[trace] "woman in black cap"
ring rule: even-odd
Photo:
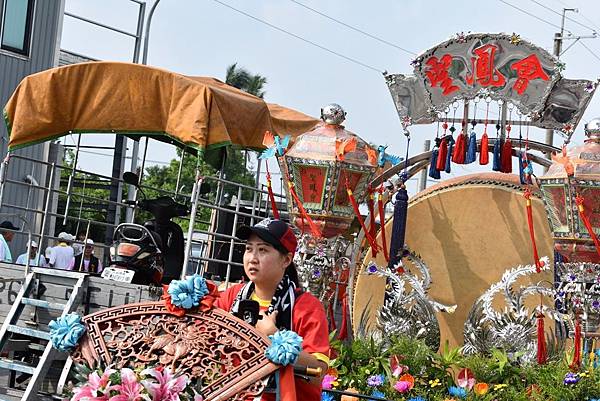
[[[261,319],[256,323],[256,328],[265,335],[270,335],[281,329],[292,330],[303,338],[302,345],[303,350],[296,364],[302,366],[322,369],[323,375],[327,370],[329,359],[328,325],[324,308],[318,299],[311,294],[303,292],[299,287],[298,278],[293,258],[297,245],[296,237],[288,224],[280,220],[266,219],[252,227],[244,226],[237,231],[237,237],[247,242],[243,259],[244,270],[250,281],[232,286],[220,295],[216,305],[222,309],[237,313],[241,301],[248,299],[257,301],[260,306]],[[316,401],[321,399],[320,379],[315,383],[308,383],[303,380],[295,380],[297,399]],[[265,395],[262,400],[270,399]]]

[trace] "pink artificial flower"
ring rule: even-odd
[[[337,382],[337,377],[333,375],[327,374],[323,377],[322,382],[322,388],[325,389],[329,390],[333,388],[335,384],[336,385],[337,385],[336,380]]]
[[[414,383],[415,381],[413,376],[407,373],[403,375],[402,375],[394,385],[394,389],[400,392],[400,393],[404,393],[409,391],[414,387]]]
[[[394,369],[392,373],[392,376],[396,378],[397,378],[403,373],[408,371],[408,367],[405,365],[397,365]]]
[[[91,401],[107,401],[109,391],[115,386],[109,386],[110,382],[110,375],[114,373],[115,369],[107,369],[101,376],[95,371],[88,375],[88,382],[83,386],[75,389],[74,394],[71,401],[78,401],[83,399]],[[102,395],[98,396],[99,391]]]
[[[142,394],[144,387],[139,383],[137,378],[135,374],[131,369],[127,368],[123,368],[121,371],[121,384],[116,386],[112,389],[118,391],[118,394],[110,398],[109,401],[138,401],[145,400],[148,398]]]
[[[404,381],[397,381],[394,385],[394,389],[401,393],[404,393],[409,391],[411,386],[410,387],[410,382]]]
[[[179,394],[184,391],[189,383],[189,379],[185,375],[179,376],[175,376],[169,368],[165,368],[161,369],[146,369],[142,371],[142,375],[151,376],[156,379],[156,382],[149,380],[142,381],[142,384],[146,389],[152,398],[152,401],[180,401]]]

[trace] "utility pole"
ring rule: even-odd
[[[148,50],[150,35],[150,27],[155,10],[160,1],[161,0],[155,0],[151,8],[147,18],[144,31],[145,33],[143,45],[142,60],[140,64],[147,65]],[[141,137],[137,140],[133,140],[132,151],[132,156],[130,166],[130,171],[138,174],[138,164],[139,148]],[[130,185],[128,193],[128,200],[135,200],[137,189]],[[133,223],[133,208],[126,208],[126,222],[129,222]],[[143,14],[139,17],[143,19]]]
[[[597,38],[597,33],[594,31],[592,35],[580,36],[574,36],[570,33],[566,37],[564,36],[565,26],[566,13],[570,11],[576,13],[580,11],[575,8],[563,8],[562,12],[561,25],[560,33],[555,33],[554,38],[554,42],[553,55],[558,58],[568,50],[578,41],[585,38]],[[547,129],[546,134],[545,143],[551,146],[553,145],[554,131],[553,129]],[[562,50],[563,40],[574,40],[574,42],[563,51]],[[551,154],[547,153],[547,158],[550,159],[551,158]],[[544,170],[545,173],[548,169],[546,166]]]

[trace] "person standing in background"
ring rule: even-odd
[[[38,254],[38,246],[36,242],[32,240],[29,246],[29,266],[47,267],[47,262],[43,255]],[[27,261],[27,251],[18,257],[16,261],[16,264],[26,265]]]
[[[0,261],[5,262],[12,263],[12,255],[8,243],[11,242],[14,236],[14,231],[20,230],[9,221],[3,221],[0,225]]]
[[[102,272],[103,267],[99,259],[93,255],[94,245],[94,241],[87,238],[85,247],[83,253],[75,257],[74,261],[74,265],[71,270],[90,273],[98,274]]]
[[[66,270],[73,266],[74,260],[74,251],[70,244],[73,239],[71,235],[65,232],[61,232],[58,236],[58,245],[54,246],[52,249],[49,261],[49,265],[54,268]]]

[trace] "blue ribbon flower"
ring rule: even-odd
[[[407,400],[409,401],[426,401],[426,399],[420,396],[415,396],[417,397],[413,397],[409,399]]]
[[[67,352],[75,348],[79,340],[85,331],[85,326],[81,322],[81,317],[76,313],[71,313],[63,317],[59,317],[49,323],[50,333],[50,338],[52,343],[55,348],[62,352]]]
[[[321,401],[335,401],[335,400],[334,396],[330,393],[323,391],[321,395]]]
[[[463,399],[466,398],[467,394],[467,391],[463,388],[455,386],[452,386],[448,388],[448,391],[451,396],[456,397]]]
[[[168,293],[171,297],[171,303],[176,306],[186,309],[190,309],[199,306],[200,300],[209,292],[204,278],[199,275],[195,274],[184,280],[174,280],[169,284]]]
[[[285,366],[296,362],[300,353],[302,350],[302,344],[303,338],[293,331],[289,330],[281,330],[271,335],[268,336],[272,343],[265,351],[265,355],[271,362]]]
[[[372,397],[383,398],[385,398],[385,394],[382,392],[378,390],[374,390],[371,394]]]

